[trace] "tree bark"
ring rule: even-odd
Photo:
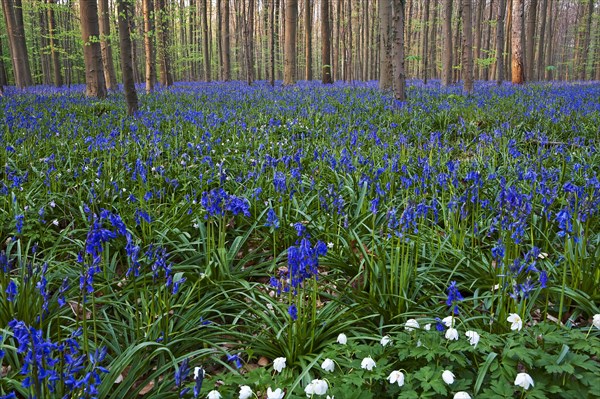
[[[331,53],[331,35],[329,9],[329,0],[321,0],[321,32],[322,40],[321,44],[322,64],[322,84],[333,84],[332,76]]]
[[[221,37],[222,43],[221,43],[223,62],[223,81],[231,81],[231,60],[230,39],[230,11],[229,0],[224,0],[222,4],[222,33]]]
[[[253,44],[254,6],[254,0],[250,0],[249,2],[247,15],[244,11],[245,16],[244,20],[245,28],[245,33],[244,37],[245,41],[245,56],[246,62],[247,82],[250,86],[254,81],[254,69]]]
[[[284,59],[284,78],[283,85],[293,85],[296,81],[296,36],[298,8],[297,0],[286,0],[285,27]]]
[[[145,64],[145,85],[146,93],[150,93],[154,90],[154,86],[156,82],[156,77],[155,56],[153,39],[154,35],[154,28],[153,19],[154,17],[153,0],[142,0],[144,27]]]
[[[528,81],[532,81],[534,76],[534,67],[535,63],[534,56],[534,50],[536,26],[536,21],[538,0],[530,0],[527,18],[525,48],[526,52],[525,57],[525,62],[526,70],[525,77]]]
[[[130,9],[131,5],[127,0],[117,0],[118,22],[119,33],[120,53],[121,68],[122,72],[124,89],[128,115],[134,115],[138,109],[138,102],[133,71],[131,51],[131,39],[129,29],[129,20],[131,13]]]
[[[55,19],[54,10],[55,0],[47,0],[48,7],[47,12],[49,39],[50,48],[52,64],[53,68],[53,79],[55,87],[60,87],[63,83],[61,71],[61,66],[59,54],[57,50],[56,29],[56,23]]]
[[[585,27],[582,47],[581,52],[581,67],[579,73],[578,80],[585,80],[586,76],[587,67],[587,63],[589,56],[591,40],[591,32],[592,18],[594,10],[594,4],[593,0],[588,0],[587,7],[588,5],[585,22]]]
[[[311,0],[305,0],[305,56],[306,60],[305,71],[305,79],[310,82],[313,78],[312,73],[312,13]]]
[[[522,36],[523,28],[523,16],[524,0],[513,0],[512,9],[512,28],[511,32],[512,52],[512,62],[511,64],[512,76],[511,80],[513,84],[523,84],[525,81],[524,73],[523,56]]]
[[[8,77],[6,72],[6,68],[3,60],[1,56],[0,58],[0,94],[2,91],[4,86],[8,85]],[[2,42],[0,39],[0,54],[3,54]]]
[[[22,12],[20,1],[8,0],[2,0],[3,11],[8,35],[9,47],[13,68],[15,83],[18,88],[24,88],[33,84],[26,43],[23,25]]]
[[[552,80],[552,69],[549,67],[552,65],[553,45],[552,43],[553,39],[552,31],[553,33],[553,22],[552,20],[554,4],[553,0],[548,0],[547,15],[546,28],[546,32],[545,39],[547,43],[544,62],[545,63],[544,70],[544,80]]]
[[[270,82],[271,86],[274,86],[275,78],[275,0],[271,0],[270,9]]]
[[[105,80],[108,91],[117,90],[117,83],[115,70],[112,53],[112,47],[110,41],[110,25],[109,16],[110,14],[108,0],[99,0],[98,5],[99,26],[100,38],[100,43],[105,79]]]
[[[537,45],[536,75],[536,80],[541,80],[543,77],[543,67],[544,53],[546,22],[546,17],[547,13],[546,10],[547,4],[547,0],[541,0],[541,6],[540,19],[541,17],[540,26],[540,30],[539,39]],[[533,75],[530,80],[534,78]]]
[[[475,27],[476,31],[474,39],[474,77],[478,79],[480,72],[480,63],[479,61],[482,57],[482,44],[483,28],[482,23],[484,8],[486,0],[477,0],[477,5],[475,19]]]
[[[504,79],[504,28],[506,5],[506,0],[498,0],[498,14],[496,26],[496,77],[497,85],[501,85]]]
[[[422,57],[423,65],[422,76],[424,84],[427,84],[429,76],[429,63],[428,65],[429,57],[429,47],[428,49],[429,41],[429,18],[430,0],[425,0],[424,3],[423,21],[422,50]]]
[[[405,12],[405,0],[393,0],[392,4],[393,20],[393,78],[394,94],[397,101],[406,101],[405,86],[406,86],[405,63],[404,36]]]
[[[168,52],[168,43],[167,39],[169,30],[168,22],[166,17],[165,0],[155,0],[154,7],[155,25],[157,41],[157,59],[159,66],[160,84],[166,87],[173,85],[173,79],[171,71],[170,60]]]
[[[490,5],[488,17],[488,21],[486,29],[486,42],[485,47],[488,52],[486,59],[490,57],[489,53],[491,49],[491,29],[493,14],[493,8],[494,0],[490,0]],[[484,70],[483,75],[483,79],[487,81],[490,79],[490,69],[491,65],[487,64]]]
[[[452,78],[452,30],[451,26],[452,18],[452,0],[444,0],[443,9],[443,22],[442,29],[443,43],[442,66],[442,85],[447,86],[451,84]]]
[[[392,73],[392,52],[391,17],[392,10],[391,7],[391,0],[379,0],[379,24],[380,46],[380,59],[379,82],[379,88],[382,90],[389,90],[393,88]]]
[[[462,0],[463,37],[462,56],[462,74],[464,85],[464,91],[468,94],[472,94],[474,89],[473,54],[473,41],[472,18],[472,0]]]
[[[79,0],[80,10],[81,29],[84,46],[85,79],[86,81],[86,96],[101,98],[106,97],[106,87],[103,69],[101,49],[99,41],[99,31],[98,10],[96,0]]]

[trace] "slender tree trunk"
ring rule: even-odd
[[[433,13],[430,23],[430,34],[431,40],[429,59],[430,71],[429,76],[433,78],[439,76],[437,72],[437,61],[436,57],[437,51],[437,33],[438,5],[438,1],[434,2]]]
[[[429,27],[430,23],[429,18],[430,0],[424,0],[423,24],[422,47],[422,54],[423,66],[422,75],[424,84],[428,84],[427,83],[429,76],[429,47],[428,49],[429,41]]]
[[[254,1],[250,0],[249,2],[247,15],[244,8],[244,25],[245,35],[244,33],[245,45],[245,53],[247,78],[247,82],[250,86],[254,81],[254,70],[253,43],[254,7]]]
[[[462,0],[463,37],[462,56],[462,67],[463,69],[462,74],[464,85],[464,91],[468,94],[472,94],[474,89],[473,54],[473,40],[472,17],[472,0]]]
[[[506,5],[506,0],[498,0],[498,15],[496,27],[496,75],[497,84],[501,85],[504,79],[504,28]]]
[[[392,6],[393,18],[393,76],[394,94],[397,101],[406,101],[405,86],[406,86],[405,63],[404,36],[405,12],[405,0],[393,0]]]
[[[0,57],[0,93],[2,93],[3,89],[3,87],[8,85],[8,77],[6,72],[6,68],[2,57]],[[0,55],[4,55],[2,46],[2,42],[0,39]]]
[[[79,0],[80,10],[81,29],[84,46],[85,77],[86,83],[86,96],[102,98],[106,97],[106,87],[103,69],[102,60],[101,49],[99,41],[99,31],[98,10],[96,0]]]
[[[594,10],[594,0],[588,0],[587,5],[588,7],[585,20],[585,27],[583,40],[581,52],[582,55],[581,60],[581,65],[578,78],[580,80],[585,80],[586,76],[587,67],[587,63],[590,53],[592,18]]]
[[[442,66],[442,85],[447,86],[451,83],[452,79],[452,30],[451,26],[452,18],[452,0],[444,0],[443,7],[443,22],[442,29],[443,43]]]
[[[115,70],[112,55],[112,47],[110,41],[110,23],[109,19],[110,13],[108,0],[98,0],[99,32],[100,30],[100,42],[103,64],[106,86],[109,91],[116,90],[117,88],[117,83]]]
[[[138,108],[138,101],[133,73],[131,50],[131,39],[129,29],[129,20],[131,13],[130,9],[131,5],[127,0],[117,0],[118,23],[120,50],[120,58],[124,89],[128,115],[134,115]]]
[[[223,81],[231,81],[231,63],[230,34],[230,9],[229,0],[223,0],[222,7],[222,34],[221,38],[222,42],[221,44],[223,61]]]
[[[333,80],[341,80],[340,65],[339,67],[340,61],[341,39],[340,31],[341,33],[340,27],[341,23],[340,23],[342,15],[341,6],[342,5],[341,0],[337,0],[337,6],[335,11],[330,14],[334,16],[335,30],[335,34],[333,50]],[[333,9],[333,4],[331,4],[331,5]]]
[[[285,27],[284,67],[284,85],[293,85],[296,81],[296,43],[298,7],[297,0],[286,0]]]
[[[489,9],[488,20],[486,28],[486,41],[485,48],[488,52],[486,59],[490,57],[489,53],[491,48],[491,29],[493,14],[494,4],[494,0],[490,0],[490,5]],[[487,81],[490,79],[490,67],[491,67],[488,63],[483,71],[483,79]]]
[[[333,83],[332,76],[331,53],[331,32],[330,27],[329,4],[329,0],[321,0],[321,33],[322,39],[321,43],[322,65],[322,84],[329,84]]]
[[[392,54],[391,15],[392,11],[391,6],[391,0],[379,0],[379,19],[380,51],[380,61],[379,88],[382,90],[389,90],[393,88],[392,73]]]
[[[482,24],[484,8],[486,0],[477,0],[477,5],[475,19],[475,26],[474,49],[474,77],[478,78],[480,74],[480,63],[479,61],[482,57],[482,44],[483,28]]]
[[[540,16],[541,20],[540,22],[539,39],[537,45],[537,51],[536,70],[537,68],[536,80],[541,80],[543,77],[543,67],[544,53],[546,22],[546,17],[547,13],[546,9],[547,5],[547,0],[541,0],[541,9]],[[533,76],[530,78],[533,79]]]
[[[154,86],[156,82],[156,77],[155,56],[153,39],[154,37],[154,23],[153,25],[154,13],[153,0],[142,0],[144,27],[145,64],[145,85],[146,93],[150,93],[154,90]]]
[[[527,17],[526,34],[525,47],[526,45],[525,63],[526,69],[525,78],[530,81],[535,80],[533,79],[534,73],[534,66],[535,62],[534,57],[534,45],[535,40],[536,24],[537,8],[538,0],[530,0]]]
[[[56,29],[56,23],[54,13],[55,0],[47,0],[47,6],[48,4],[47,13],[50,51],[53,69],[53,79],[55,87],[60,87],[63,83],[61,71],[61,67],[59,53],[57,50]]]
[[[522,37],[523,27],[523,16],[524,0],[513,0],[512,15],[512,33],[511,37],[512,45],[512,84],[523,84],[525,80],[524,74],[523,55]]]
[[[451,75],[452,77],[452,83],[457,83],[461,78],[461,68],[454,68],[454,66],[459,66],[461,63],[462,52],[461,49],[462,45],[461,38],[461,31],[462,33],[461,24],[462,21],[460,17],[461,0],[456,0],[456,5],[455,9],[457,10],[456,15],[457,13],[456,23],[454,31],[454,35],[453,43],[454,47],[453,52],[453,66]]]
[[[274,86],[275,78],[275,0],[271,0],[270,9],[270,82],[271,86]]]
[[[47,14],[43,6],[43,0],[36,0],[35,5],[39,23],[39,44],[35,40],[33,51],[37,50],[40,56],[42,76],[42,83],[45,85],[52,85],[52,68],[50,55],[47,50],[50,48],[49,37],[49,32],[47,18]],[[33,15],[33,12],[29,13]]]
[[[310,82],[313,78],[312,73],[312,13],[311,0],[305,0],[305,56],[306,60],[305,69],[305,79]]]
[[[548,0],[547,15],[546,28],[546,32],[545,39],[547,43],[547,47],[545,52],[544,67],[544,80],[552,80],[552,69],[549,67],[552,65],[553,47],[553,20],[552,20],[554,5],[555,4],[553,0]]]
[[[19,1],[9,0],[2,0],[3,12],[7,29],[9,45],[15,80],[15,83],[18,88],[22,88],[33,85],[33,81],[30,68],[22,18],[22,10]]]
[[[154,7],[155,25],[157,42],[157,59],[159,67],[160,84],[166,87],[173,85],[173,78],[171,72],[170,58],[168,51],[168,42],[169,26],[167,18],[167,13],[165,9],[165,0],[155,0]]]

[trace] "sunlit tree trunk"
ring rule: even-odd
[[[132,62],[131,49],[131,40],[129,28],[129,20],[131,13],[130,9],[132,5],[126,0],[117,0],[118,22],[120,50],[120,58],[124,89],[128,115],[134,115],[138,108],[138,100],[135,85]]]
[[[429,25],[430,23],[429,18],[430,0],[424,0],[423,24],[422,47],[422,58],[423,64],[422,77],[424,84],[428,84],[427,83],[429,76]]]
[[[223,80],[227,81],[231,80],[231,69],[230,30],[230,11],[229,0],[223,0],[222,7],[222,24],[221,33],[222,31],[221,39],[222,43],[221,43],[223,66]]]
[[[284,59],[284,78],[283,85],[293,85],[296,81],[296,37],[298,9],[297,0],[286,0],[285,27]]]
[[[96,0],[79,0],[80,11],[81,29],[83,42],[86,88],[86,96],[102,98],[106,97],[106,87],[103,69],[101,49],[99,41],[99,31],[98,10]]]
[[[480,66],[479,59],[481,59],[483,54],[482,50],[482,46],[483,28],[482,24],[484,8],[486,0],[477,0],[477,4],[475,18],[475,24],[474,51],[474,70],[473,74],[475,79],[479,78],[480,72]]]
[[[157,59],[159,66],[160,83],[164,86],[171,86],[173,83],[173,78],[171,72],[170,59],[168,51],[168,43],[167,39],[169,32],[169,27],[166,14],[165,5],[165,0],[155,0],[154,7],[155,24],[157,43]]]
[[[271,0],[270,9],[270,82],[271,86],[274,86],[275,78],[275,4],[275,0]]]
[[[511,64],[512,76],[511,80],[513,84],[523,84],[525,80],[524,74],[523,55],[522,37],[523,27],[523,16],[524,0],[513,0],[512,9],[512,21],[511,40],[512,44],[511,47],[512,59]]]
[[[311,4],[312,0],[305,0],[305,56],[306,60],[305,67],[305,79],[308,81],[312,80],[312,16],[312,9]]]
[[[153,0],[142,0],[144,24],[144,35],[145,57],[145,83],[146,93],[153,92],[156,79],[155,56],[153,39],[154,37],[154,26],[153,21],[154,15]]]
[[[442,29],[443,43],[442,66],[442,85],[446,86],[450,84],[452,80],[452,31],[451,27],[452,17],[452,0],[444,0],[443,7],[443,22]]]
[[[536,74],[536,80],[540,80],[543,79],[543,70],[544,52],[546,24],[546,17],[547,13],[546,10],[547,4],[547,0],[541,0],[541,9],[540,16],[541,20],[540,22],[539,39],[537,45],[537,56],[536,65],[537,69]],[[533,75],[530,80],[534,78]]]

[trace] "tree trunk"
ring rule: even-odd
[[[146,93],[150,93],[154,90],[154,86],[156,82],[156,76],[155,59],[153,39],[154,33],[153,19],[154,17],[153,0],[142,0],[144,27],[145,64],[145,83]]]
[[[2,57],[0,57],[0,94],[2,91],[4,86],[8,85],[8,77],[6,72],[6,68]],[[2,41],[0,39],[0,54],[4,55],[3,54]]]
[[[110,13],[108,0],[99,0],[98,5],[99,26],[100,38],[100,43],[105,79],[105,80],[108,91],[117,90],[117,83],[115,70],[112,53],[112,47],[110,41],[110,23],[109,19]]]
[[[473,41],[472,18],[472,0],[462,0],[463,37],[462,56],[462,74],[464,85],[464,91],[468,94],[472,94],[474,89],[473,54]]]
[[[52,64],[53,68],[53,79],[55,87],[60,87],[63,83],[61,71],[61,67],[59,54],[57,50],[56,29],[56,23],[54,13],[54,7],[55,3],[54,0],[47,0],[48,7],[47,12],[49,39],[50,48]]]
[[[296,36],[298,9],[297,0],[286,0],[285,27],[284,60],[284,78],[283,85],[293,85],[296,81]]]
[[[131,13],[130,9],[131,5],[127,0],[117,0],[118,23],[120,50],[120,58],[124,89],[128,115],[134,115],[138,108],[138,101],[133,72],[131,52],[131,39],[129,29],[129,20]]]
[[[480,64],[479,60],[482,58],[482,44],[483,28],[482,23],[484,8],[486,0],[477,0],[477,5],[475,19],[475,25],[476,33],[474,39],[474,77],[478,78],[480,74]]]
[[[430,24],[430,35],[431,41],[429,58],[430,72],[429,76],[435,79],[438,75],[437,70],[436,56],[437,52],[437,26],[436,22],[438,17],[438,1],[434,2],[433,13]]]
[[[391,6],[391,0],[379,0],[379,24],[380,46],[380,59],[379,88],[382,90],[388,90],[392,89],[393,82],[392,79],[392,48],[391,25],[391,15],[392,11]]]
[[[533,79],[534,73],[534,44],[535,40],[536,24],[537,8],[538,0],[530,0],[528,11],[526,30],[526,36],[525,47],[526,45],[525,63],[526,69],[525,78],[530,81],[535,80]]]
[[[329,0],[321,0],[321,32],[322,40],[321,44],[322,64],[322,84],[329,84],[333,83],[332,76],[331,53],[331,32],[330,27],[329,4]]]
[[[493,14],[493,0],[491,0],[490,5],[488,17],[488,21],[486,29],[486,41],[485,48],[488,52],[486,59],[490,57],[489,53],[491,49],[491,29]],[[483,74],[483,79],[487,81],[490,79],[490,66],[487,62]]]
[[[511,79],[513,84],[523,84],[525,80],[524,73],[522,40],[523,24],[523,16],[524,0],[513,0],[512,11],[512,28],[511,33],[512,51],[512,61],[511,65],[512,75]]]
[[[305,79],[310,82],[313,78],[312,73],[312,13],[311,0],[305,0],[305,56],[306,60],[305,69]]]
[[[545,39],[547,43],[547,47],[545,53],[545,57],[544,61],[545,65],[544,68],[544,80],[552,80],[552,69],[549,67],[552,65],[553,45],[553,20],[552,20],[554,4],[553,0],[548,0],[547,15],[546,28],[546,32]]]
[[[588,8],[585,21],[585,28],[582,46],[581,53],[582,54],[581,61],[581,67],[578,78],[580,80],[585,80],[586,76],[587,66],[587,62],[589,57],[591,40],[591,32],[592,18],[594,10],[594,4],[593,0],[588,0]]]
[[[85,79],[86,81],[86,96],[102,98],[106,97],[106,87],[103,69],[101,49],[99,41],[99,31],[98,10],[96,0],[79,0],[80,10],[81,29],[84,46]]]
[[[167,38],[169,29],[168,22],[166,15],[165,4],[165,0],[155,0],[154,7],[155,24],[157,40],[157,59],[159,66],[160,84],[166,87],[173,85],[173,78],[171,73],[170,58],[168,52],[168,42]]]
[[[270,82],[271,86],[274,86],[275,78],[275,0],[271,0],[270,9]]]
[[[430,0],[425,0],[424,3],[423,24],[422,47],[422,54],[423,68],[422,72],[423,80],[424,84],[427,84],[428,79],[429,75],[429,67],[428,63],[429,59],[429,51],[428,47],[429,35],[429,18]]]
[[[504,28],[506,5],[506,0],[498,0],[498,14],[496,26],[496,75],[497,85],[501,85],[504,79]]]
[[[393,0],[392,6],[393,12],[393,76],[394,94],[397,101],[406,101],[405,88],[406,84],[405,67],[404,33],[405,15],[405,0]]]
[[[224,0],[222,4],[222,34],[221,38],[222,42],[221,46],[222,50],[223,64],[223,81],[231,81],[231,69],[230,30],[230,9],[229,0]]]
[[[9,45],[15,80],[15,83],[18,88],[22,88],[33,85],[33,81],[30,68],[26,43],[23,25],[22,12],[20,1],[8,0],[2,0],[5,22],[7,29]]]
[[[451,26],[452,18],[452,0],[444,0],[443,9],[443,22],[442,29],[443,43],[442,66],[442,86],[448,86],[452,80],[452,30]]]
[[[253,43],[254,7],[254,1],[250,0],[249,2],[247,15],[244,16],[245,32],[244,38],[245,40],[245,56],[246,62],[247,82],[250,86],[254,80],[254,70]],[[245,11],[245,6],[244,9],[244,14],[246,14]]]

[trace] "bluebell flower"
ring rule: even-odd
[[[11,302],[15,300],[16,296],[18,295],[18,291],[16,283],[11,279],[9,282],[5,291],[7,295],[6,299]]]
[[[234,354],[232,355],[227,355],[227,361],[231,362],[235,362],[234,363],[237,369],[240,369],[243,365],[241,359],[238,354]]]
[[[295,304],[291,304],[288,308],[288,313],[293,321],[297,320],[298,316],[298,310]]]
[[[265,227],[272,227],[277,230],[280,226],[279,220],[275,212],[271,207],[267,213],[267,221],[265,225]]]
[[[452,281],[448,289],[448,293],[446,303],[447,306],[449,306],[455,315],[459,315],[459,310],[457,302],[461,301],[464,299],[458,289],[456,285],[456,281]]]
[[[16,230],[18,234],[21,234],[24,223],[24,215],[22,214],[20,214],[15,216],[16,226]]]

